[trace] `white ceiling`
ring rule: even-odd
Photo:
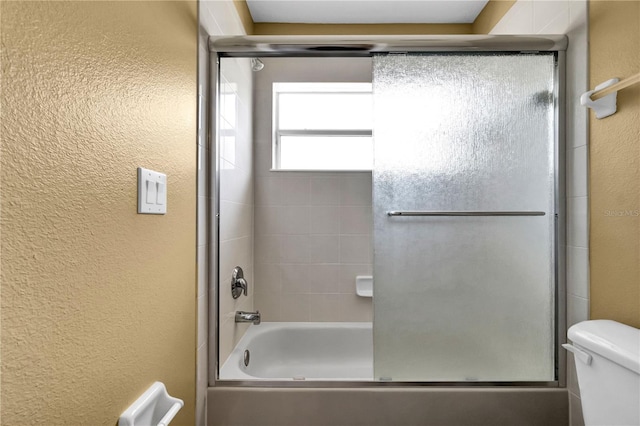
[[[347,0],[343,1],[333,0],[246,0],[254,22],[291,23],[359,24],[368,23],[472,23],[489,0]]]

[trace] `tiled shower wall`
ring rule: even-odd
[[[588,158],[587,154],[588,132],[588,112],[579,102],[580,95],[588,89],[588,68],[587,45],[588,27],[587,4],[586,0],[556,1],[533,1],[519,0],[514,5],[494,28],[490,34],[566,34],[569,39],[566,61],[566,207],[567,228],[566,251],[567,289],[567,327],[587,319],[589,302],[588,229],[587,207],[588,199]],[[573,358],[569,353],[567,358],[568,384],[570,399],[570,426],[583,426],[580,400]]]
[[[219,344],[220,366],[224,363],[232,350],[248,328],[248,323],[236,324],[234,317],[236,311],[254,311],[254,298],[253,223],[253,180],[252,113],[253,77],[249,58],[221,58],[220,63],[219,140],[219,186],[220,190],[219,259],[220,272],[219,317]],[[242,295],[237,299],[232,299],[230,285],[233,269],[240,265],[249,284],[247,296]]]
[[[371,82],[371,62],[369,58],[264,58],[265,68],[255,75],[255,130],[254,135],[255,165],[255,307],[261,311],[263,321],[372,321],[372,299],[359,297],[355,292],[355,276],[372,274],[372,255],[371,172],[293,172],[271,171],[272,148],[272,83],[277,82]]]

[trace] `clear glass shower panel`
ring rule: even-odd
[[[374,61],[374,281],[374,368],[376,380],[409,381],[555,381],[555,300],[554,246],[555,242],[555,178],[554,174],[555,130],[555,54],[418,54],[375,56]],[[403,212],[429,213],[425,216],[407,215]]]

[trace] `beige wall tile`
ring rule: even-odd
[[[567,291],[568,295],[578,296],[586,299],[589,297],[588,278],[588,249],[585,248],[569,246],[567,249]]]
[[[339,234],[340,230],[340,206],[312,206],[309,210],[309,234]]]
[[[224,169],[220,171],[220,199],[223,200],[249,205],[253,204],[253,182],[251,169],[242,169],[237,167],[230,169]]]
[[[587,149],[586,145],[584,145],[576,148],[568,149],[566,155],[567,164],[566,179],[566,193],[568,197],[583,197],[587,196]]]
[[[313,264],[308,266],[309,276],[309,293],[318,293],[322,294],[331,293],[340,293],[340,282],[339,278],[340,274],[340,265],[336,263],[337,264]]]
[[[372,210],[371,206],[365,206],[341,206],[340,225],[340,234],[372,234],[373,225]]]
[[[572,295],[568,295],[567,299],[568,303],[567,310],[567,328],[579,322],[584,321],[589,319],[589,300],[584,298]]]
[[[309,263],[309,235],[286,235],[282,237],[282,263]]]
[[[282,259],[282,237],[278,235],[267,235],[261,236],[258,230],[255,240],[255,259],[256,263],[279,263]]]
[[[229,355],[233,349],[234,345],[233,332],[235,325],[232,319],[226,318],[221,317],[221,321],[219,329],[219,354],[220,358],[219,361],[220,366],[224,365]]]
[[[325,322],[336,321],[334,318],[334,306],[332,306],[330,300],[326,297],[329,295],[323,294],[309,294],[309,321],[314,322]]]
[[[341,263],[371,263],[372,261],[371,237],[366,235],[342,235],[340,238],[340,259]]]
[[[281,179],[282,200],[284,205],[307,205],[310,197],[310,181],[309,177],[302,175],[304,176],[290,177],[285,177]]]
[[[314,177],[310,179],[310,191],[311,195],[309,201],[309,205],[340,205],[341,199],[341,179],[338,177]]]
[[[281,316],[279,320],[289,322],[305,322],[309,321],[310,295],[308,294],[291,294],[283,293],[281,301]]]
[[[279,264],[273,264],[255,263],[254,289],[256,294],[265,293],[269,293],[276,294],[282,292],[282,266]]]
[[[339,293],[351,293],[355,292],[355,280],[358,275],[372,275],[373,269],[372,264],[366,263],[361,264],[340,264],[339,281]]]
[[[335,321],[342,322],[360,322],[372,320],[372,308],[371,303],[372,299],[359,297],[354,294],[311,294],[309,301],[309,321],[331,322]]]
[[[284,207],[279,205],[256,205],[254,218],[255,228],[255,232],[257,236],[262,235],[274,235],[283,233],[283,215]]]
[[[282,184],[282,180],[280,176],[262,176],[256,177],[255,194],[256,192],[255,205],[280,205],[284,204],[282,200],[283,189]]]
[[[329,263],[339,263],[339,235],[311,235],[309,238],[309,262],[318,264]]]
[[[587,205],[588,201],[586,196],[584,197],[572,197],[567,199],[567,244],[572,246],[588,248],[588,239],[586,231],[587,227]]]
[[[289,293],[309,293],[309,267],[311,266],[305,263],[303,264],[284,264],[280,266],[282,273],[282,285],[281,287],[283,295]]]
[[[281,313],[282,295],[278,293],[279,294],[266,294],[260,293],[256,294],[255,301],[255,306],[260,312],[262,321],[266,321],[275,322],[281,321]]]
[[[288,206],[282,206],[280,220],[282,224],[282,234],[309,234],[309,206],[290,205]]]
[[[254,145],[254,169],[256,181],[265,176],[270,176],[274,173],[270,171],[272,165],[272,159],[271,138],[267,139],[261,138],[257,135]],[[255,126],[261,126],[258,121]],[[256,116],[259,117],[260,113]]]
[[[371,172],[363,172],[361,173],[353,173],[345,174],[342,179],[341,205],[359,205],[372,206],[372,177]]]
[[[242,238],[251,238],[253,227],[253,206],[249,205],[226,201],[222,200],[220,204],[220,230],[219,237],[221,241]]]

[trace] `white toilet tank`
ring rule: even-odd
[[[640,330],[614,321],[606,320],[593,320],[579,323],[569,329],[568,336],[574,345],[566,345],[566,349],[574,353],[585,423],[586,426],[617,425],[615,426],[640,425]]]

